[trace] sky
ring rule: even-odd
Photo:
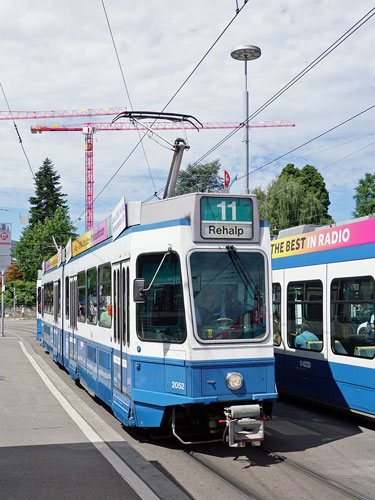
[[[257,110],[370,11],[374,6],[373,0],[354,2],[350,0],[248,1],[245,6],[243,0],[148,0],[144,2],[125,0],[67,0],[63,2],[2,0],[0,4],[0,80],[11,110],[40,111],[111,107],[160,112],[233,18],[232,23],[169,105],[166,111],[193,115],[202,122],[242,122],[244,113],[244,63],[233,59],[230,51],[242,45],[255,45],[261,48],[262,57],[248,63],[248,83],[250,113]],[[375,104],[375,15],[251,121],[255,123],[281,121],[294,123],[296,127],[254,128],[250,130],[250,189],[267,186],[289,162],[300,168],[307,164],[314,165],[323,176],[330,195],[330,215],[338,222],[353,218],[355,188],[366,173],[374,173],[375,129],[375,107],[288,155],[283,155],[365,110]],[[108,216],[121,198],[144,201],[165,185],[173,152],[148,138],[143,141],[145,152],[139,147],[127,158],[140,139],[136,131],[100,131],[94,135],[94,198],[123,163],[118,173],[93,204],[95,225]],[[66,194],[71,217],[81,235],[84,231],[84,136],[79,132],[30,134],[31,125],[69,125],[88,122],[88,118],[17,121],[16,125],[33,172],[37,171],[47,156],[61,177],[62,192]],[[20,215],[28,215],[30,198],[36,188],[12,121],[0,120],[0,222],[12,222],[12,239],[18,240],[25,226],[20,224]],[[232,178],[243,175],[243,134],[240,130],[205,158],[204,162],[218,159]],[[197,161],[229,134],[230,130],[187,131],[190,149],[184,153],[181,168]],[[131,103],[128,97],[113,45],[106,15],[109,21]],[[172,142],[184,132],[180,131],[162,131],[163,137]],[[242,180],[233,183],[231,193],[241,193],[244,185]],[[0,92],[0,111],[8,110],[4,97]],[[235,18],[237,4],[240,11]]]

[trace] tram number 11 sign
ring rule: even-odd
[[[201,234],[202,238],[211,239],[251,239],[253,235],[252,206],[252,200],[245,198],[231,198],[201,197]]]

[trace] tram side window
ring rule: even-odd
[[[49,282],[44,285],[44,308],[43,313],[47,313],[52,314],[53,312],[53,282]]]
[[[166,258],[155,277],[155,274],[163,258],[163,253],[140,255],[137,261],[137,277],[144,278],[148,287],[154,276],[155,278],[150,290],[146,292],[146,302],[137,305],[137,332],[140,339],[165,342],[173,342],[180,343],[184,341],[186,336],[185,316],[182,290],[180,264],[177,254],[171,252]]]
[[[289,283],[288,288],[287,323],[288,345],[293,348],[321,351],[323,347],[323,286],[320,280],[296,282]]]
[[[37,310],[38,314],[41,314],[42,303],[41,294],[41,289],[39,286],[37,289]]]
[[[65,280],[65,316],[68,320],[69,316],[69,277],[66,277]]]
[[[43,291],[43,314],[48,312],[48,299],[49,291],[47,282],[44,286]]]
[[[59,316],[60,318],[61,312],[61,281],[59,280],[53,284],[54,295],[53,293],[53,301],[51,313],[52,311],[54,315],[54,319],[56,322]]]
[[[87,271],[87,319],[88,323],[95,324],[97,323],[97,268],[92,268]]]
[[[46,286],[45,283],[42,287],[41,297],[42,301],[42,315],[43,317],[46,311],[46,301],[47,295]]]
[[[61,315],[61,281],[59,278],[57,286],[58,299],[57,309],[58,307],[58,317],[62,316]]]
[[[279,346],[281,343],[281,285],[278,283],[273,283],[272,287],[273,301],[273,333],[274,345]]]
[[[369,276],[362,277],[340,278],[332,280],[331,287],[331,347],[333,352],[340,355],[367,358],[374,358],[375,354],[375,331],[374,324],[375,302],[375,286],[374,279]]]
[[[79,303],[78,316],[78,321],[83,322],[87,321],[86,320],[86,274],[85,272],[81,272],[77,274],[78,290],[78,299]]]
[[[111,275],[111,266],[109,263],[99,267],[98,291],[99,290],[98,296],[99,298],[99,325],[110,328],[112,324],[112,316]]]

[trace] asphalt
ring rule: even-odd
[[[0,339],[0,500],[66,500],[98,500],[111,498],[131,500],[139,498],[153,500],[160,498],[187,499],[187,495],[145,459],[88,407],[76,395],[48,365],[38,353],[34,336],[36,321],[25,320],[21,321],[6,321],[5,336]]]

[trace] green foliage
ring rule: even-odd
[[[31,196],[29,199],[30,205],[30,226],[34,226],[38,222],[42,222],[47,218],[52,218],[54,215],[57,208],[61,207],[67,210],[67,206],[63,197],[67,196],[61,193],[61,187],[59,183],[60,176],[56,172],[53,167],[53,163],[47,157],[43,163],[43,164],[35,175],[35,196]]]
[[[316,168],[310,165],[305,165],[301,170],[301,179],[302,183],[308,191],[317,197],[322,205],[325,207],[324,217],[331,219],[331,218],[328,212],[328,208],[330,204],[329,194],[322,176],[317,170]]]
[[[279,177],[292,177],[296,179],[300,179],[301,177],[301,171],[292,164],[287,164],[283,169],[281,172]]]
[[[307,165],[300,170],[292,164],[288,164],[282,171],[280,175],[269,184],[266,190],[259,188],[252,190],[258,197],[260,215],[264,219],[268,220],[270,224],[271,232],[275,229],[283,229],[294,226],[304,224],[320,224],[322,225],[334,223],[328,212],[328,207],[330,203],[328,191],[326,189],[323,177],[313,166]]]
[[[4,296],[4,300],[5,306],[14,306],[14,290],[16,294],[16,306],[24,305],[27,306],[34,306],[36,303],[36,285],[35,281],[15,281],[10,283],[6,283],[6,290]]]
[[[184,194],[198,192],[210,192],[217,191],[218,187],[214,177],[217,176],[221,166],[220,162],[218,159],[208,163],[195,165],[189,165],[185,170],[181,170],[178,176],[176,188],[176,195],[178,196]]]
[[[366,173],[364,178],[359,180],[358,185],[355,189],[356,194],[353,197],[356,203],[355,209],[353,213],[353,217],[360,217],[375,214],[375,174]]]
[[[329,194],[326,188],[324,180],[322,176],[314,166],[307,164],[300,170],[292,164],[288,164],[282,171],[279,177],[291,178],[295,180],[299,180],[305,188],[307,192],[310,192],[316,196],[325,208],[324,217],[330,219],[328,208],[330,204]]]
[[[65,246],[70,237],[75,235],[76,228],[72,224],[65,208],[60,207],[56,209],[55,213],[53,218],[45,218],[44,222],[40,221],[36,222],[33,226],[30,225],[25,228],[19,242],[15,247],[13,253],[20,271],[23,272],[26,281],[32,281],[37,279],[38,269],[41,269],[42,261],[49,258],[57,252],[52,239],[52,234],[54,237],[58,246]]]

